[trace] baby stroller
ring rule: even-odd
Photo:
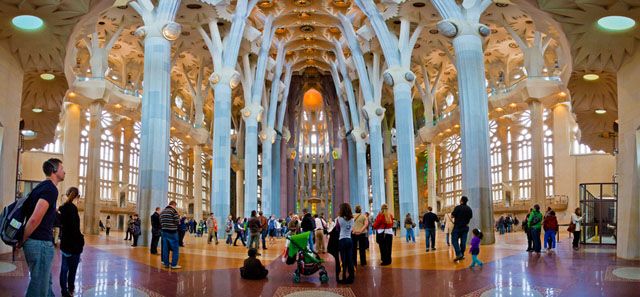
[[[295,283],[299,283],[301,275],[307,276],[312,275],[319,271],[320,280],[323,284],[328,283],[329,279],[328,274],[325,268],[322,264],[323,261],[318,254],[308,249],[307,245],[309,241],[310,232],[304,232],[299,234],[287,236],[288,242],[288,248],[286,264],[289,265],[296,263],[297,267],[294,273],[293,280]]]

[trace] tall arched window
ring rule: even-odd
[[[184,209],[186,201],[189,197],[188,190],[190,173],[187,158],[182,140],[172,137],[170,140],[170,160],[169,183],[169,200],[175,200],[179,209]]]
[[[543,129],[544,137],[543,143],[544,147],[544,157],[545,179],[545,188],[546,196],[549,197],[554,195],[554,171],[553,138],[553,131],[551,127],[553,126],[553,119],[552,114],[549,109],[545,109],[543,117],[544,123]]]
[[[113,135],[111,130],[113,121],[112,115],[106,111],[102,111],[100,122],[102,133],[100,137],[99,170],[99,186],[98,195],[100,200],[111,200],[116,199],[112,195],[114,164],[115,155],[114,154],[114,148],[116,144],[116,140]],[[88,162],[88,140],[90,128],[88,124],[90,120],[90,114],[87,110],[85,113],[85,123],[88,123],[83,128],[80,135],[79,182],[78,188],[82,197],[86,194],[86,178]]]
[[[514,162],[517,169],[517,175],[516,173],[517,180],[515,184],[519,199],[531,199],[532,177],[532,137],[530,131],[531,125],[530,112],[526,111],[521,113],[518,118],[521,129],[515,139],[516,155]]]
[[[128,201],[132,203],[136,203],[137,199],[139,171],[140,145],[141,126],[141,122],[136,122],[133,128],[134,132],[133,137],[128,145],[129,150],[129,165],[128,196]]]
[[[441,150],[440,159],[440,187],[441,195],[445,202],[445,206],[450,206],[454,205],[456,198],[461,195],[462,190],[461,161],[460,154],[461,150],[460,146],[461,142],[459,135],[453,135],[443,141],[441,145],[443,149]]]
[[[502,155],[501,146],[502,144],[497,133],[497,121],[489,121],[490,143],[490,164],[491,168],[490,170],[491,174],[492,192],[492,198],[494,202],[501,201],[503,200],[502,181]]]
[[[111,131],[105,129],[101,135],[100,158],[100,199],[105,200],[112,200],[116,198],[112,196],[113,181],[114,161],[114,153],[115,139]]]

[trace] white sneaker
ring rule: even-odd
[[[171,269],[180,269],[183,267],[179,265],[174,265],[176,266],[171,266]]]

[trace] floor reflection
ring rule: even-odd
[[[563,239],[554,253],[531,254],[524,252],[526,245],[523,233],[513,233],[498,237],[498,243],[492,246],[481,246],[480,258],[485,264],[483,268],[468,269],[469,259],[457,264],[451,263],[452,251],[445,245],[442,234],[438,235],[438,251],[425,253],[422,233],[417,243],[407,243],[397,238],[393,244],[393,264],[386,267],[379,266],[378,248],[373,237],[367,254],[369,266],[356,266],[356,283],[350,286],[339,285],[335,282],[333,257],[322,253],[330,279],[328,284],[321,284],[316,276],[305,278],[301,284],[293,284],[291,276],[296,267],[284,264],[280,259],[285,244],[281,239],[271,243],[260,258],[270,271],[268,281],[245,281],[240,279],[238,269],[246,255],[246,248],[221,245],[207,245],[204,238],[186,237],[186,248],[181,249],[180,262],[184,269],[175,271],[160,268],[160,256],[150,255],[146,247],[132,248],[119,237],[108,238],[87,236],[87,245],[80,264],[76,281],[76,296],[273,296],[274,292],[295,293],[302,289],[329,290],[343,296],[382,296],[386,297],[415,296],[631,296],[640,290],[640,276],[635,272],[640,270],[640,263],[615,258],[607,248],[588,247],[587,251],[573,252],[569,238]],[[0,296],[22,296],[28,283],[28,270],[20,253],[16,262],[11,262],[11,254],[2,254],[0,262],[16,266],[0,265]],[[54,292],[59,295],[58,275],[60,268],[60,255],[56,254],[53,267]]]

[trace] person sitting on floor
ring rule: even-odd
[[[268,270],[263,266],[260,260],[256,258],[257,254],[257,249],[251,247],[248,251],[248,258],[244,260],[244,266],[240,268],[240,273],[242,278],[247,279],[253,280],[257,280],[266,278],[268,274]]]

